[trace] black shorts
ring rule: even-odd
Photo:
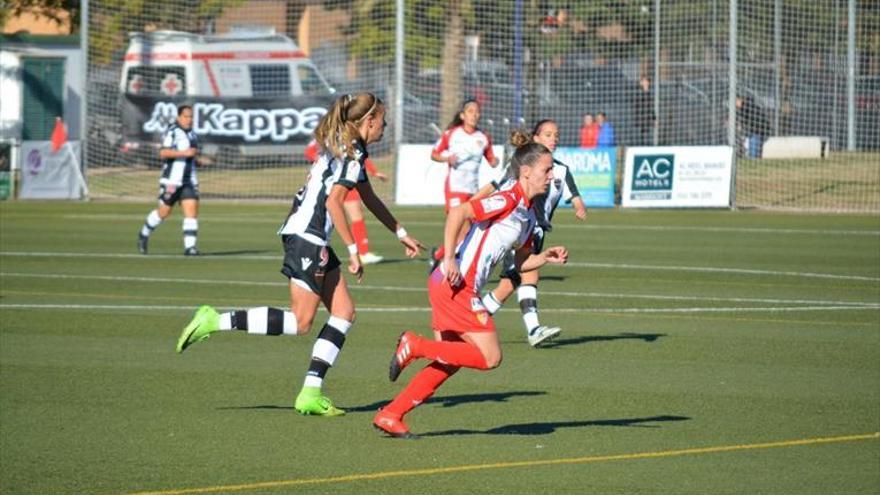
[[[502,268],[499,277],[510,279],[517,287],[521,282],[520,274],[515,270],[515,251],[511,250],[502,259]],[[535,226],[532,236],[531,254],[538,254],[542,252],[545,238],[545,230],[539,226]]]
[[[305,284],[310,290],[318,295],[322,294],[324,280],[326,273],[336,269],[340,266],[340,261],[330,246],[320,246],[307,241],[297,235],[282,235],[282,241],[285,252],[281,273],[290,279],[294,279]]]
[[[190,199],[199,200],[198,184],[185,184],[180,186],[173,184],[160,184],[158,197],[159,201],[168,206],[172,206],[181,200]]]

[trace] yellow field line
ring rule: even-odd
[[[359,474],[320,478],[312,478],[284,480],[244,484],[130,493],[125,495],[182,495],[267,489],[292,486],[375,480],[379,479],[443,474],[483,470],[554,465],[593,463],[611,461],[647,459],[738,451],[776,448],[809,445],[849,442],[880,439],[880,432],[866,434],[812,438],[773,442],[685,449],[650,452],[527,461],[506,462],[421,469],[416,469]]]

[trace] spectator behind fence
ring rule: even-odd
[[[611,123],[607,121],[607,115],[603,112],[599,112],[596,116],[596,121],[599,127],[597,141],[597,146],[602,147],[610,147],[615,146],[616,142],[615,138],[614,129]]]
[[[583,122],[580,131],[580,147],[589,149],[597,147],[597,142],[599,130],[599,125],[596,123],[593,115],[589,113],[583,115]]]
[[[639,132],[639,142],[636,144],[646,145],[650,145],[654,144],[653,131],[657,124],[656,116],[654,110],[654,97],[651,91],[651,80],[647,77],[642,77],[639,82],[639,91],[636,100],[637,124]]]
[[[761,157],[761,151],[764,139],[770,132],[768,120],[762,109],[756,104],[751,96],[747,96],[738,95],[736,99],[736,110],[737,128],[739,135],[737,141],[739,143],[738,150],[739,155],[747,154],[750,158],[757,158]]]

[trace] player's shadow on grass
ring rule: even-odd
[[[255,255],[276,254],[279,252],[276,250],[237,250],[233,251],[223,251],[207,252],[203,251],[198,255],[201,257],[226,256],[245,255]]]
[[[510,392],[475,394],[470,394],[434,397],[429,399],[424,403],[438,405],[445,408],[471,403],[485,403],[489,402],[500,403],[506,402],[513,397],[523,397],[545,395],[545,391],[514,391]],[[348,413],[353,413],[364,412],[375,413],[380,408],[386,405],[390,401],[385,400],[359,406],[349,406],[341,405],[340,407]],[[235,406],[219,407],[218,410],[293,410],[292,405],[286,405],[282,406],[274,405],[255,405],[253,406]]]
[[[425,404],[433,404],[444,408],[451,407],[455,407],[463,404],[476,403],[503,403],[514,397],[524,397],[546,395],[545,391],[515,391],[511,392],[472,394],[432,397],[425,401]],[[384,400],[365,405],[349,407],[341,406],[348,412],[375,412],[380,408],[386,405],[390,401]]]
[[[502,426],[485,430],[476,430],[460,429],[421,433],[419,435],[425,437],[438,436],[477,435],[544,435],[553,433],[560,428],[590,427],[597,426],[654,428],[661,427],[657,423],[691,420],[689,416],[661,415],[651,417],[598,420],[568,421],[514,424]]]
[[[663,337],[667,334],[653,333],[642,333],[625,332],[615,335],[585,335],[568,338],[558,338],[541,344],[540,348],[545,349],[598,342],[602,342],[620,340],[640,340],[649,343],[653,343],[661,337]]]

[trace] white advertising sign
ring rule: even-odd
[[[448,164],[431,160],[430,156],[433,145],[404,144],[399,147],[396,176],[395,203],[401,205],[445,205],[444,187],[448,171]],[[504,145],[493,145],[493,152],[499,159],[501,163],[496,167],[491,167],[484,158],[479,171],[479,183],[480,187],[494,180],[500,179],[504,174]]]
[[[50,141],[23,141],[21,147],[21,187],[19,193],[20,199],[79,199],[81,195],[82,180],[78,170],[79,165],[77,157],[80,151],[80,141],[67,141],[59,151],[53,151]]]
[[[625,166],[622,188],[621,201],[623,207],[729,207],[730,201],[733,151],[730,146],[672,146],[670,147],[631,147],[626,149]]]

